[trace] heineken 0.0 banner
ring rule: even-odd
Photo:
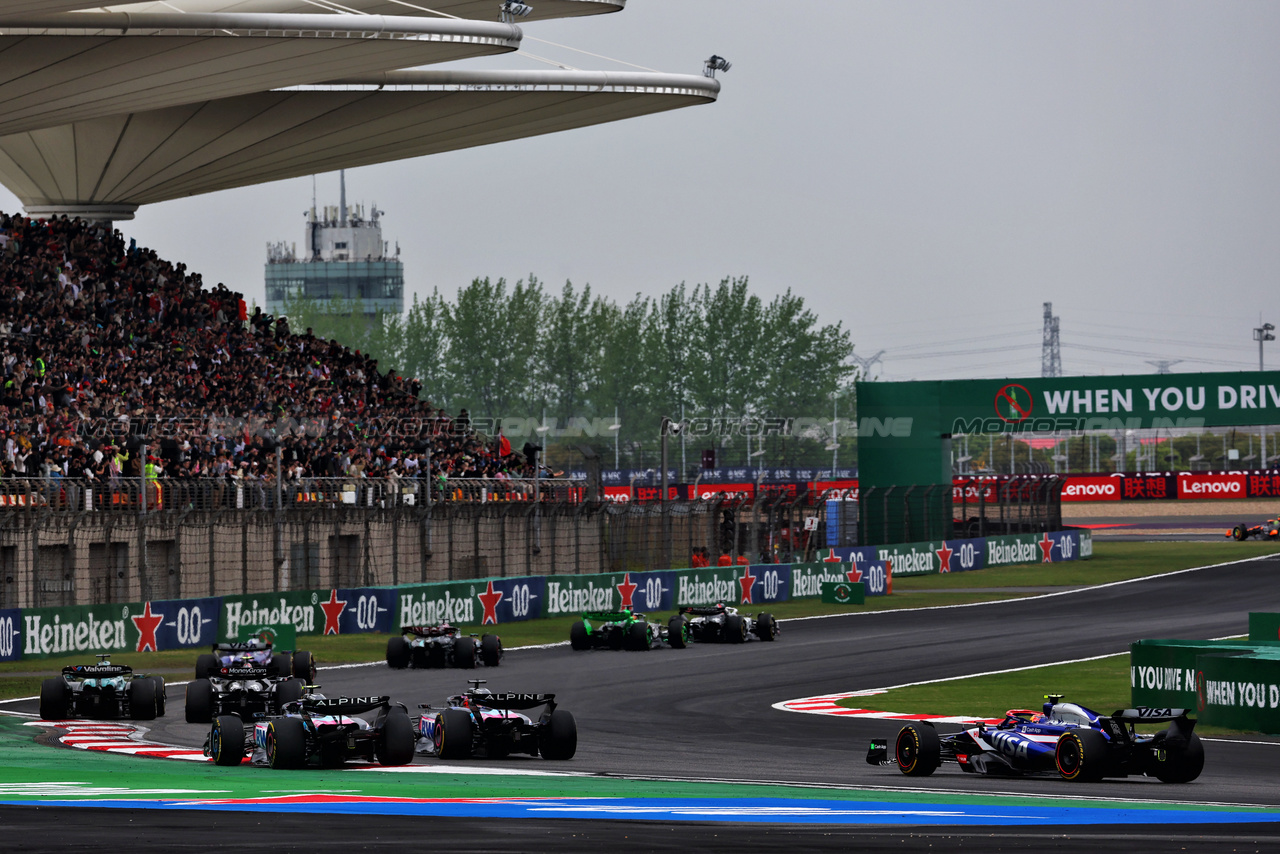
[[[21,659],[23,654],[22,643],[22,612],[18,609],[0,609],[0,661],[8,661]]]
[[[138,652],[197,647],[214,643],[216,634],[219,598],[156,601],[141,603],[26,609],[21,609],[20,637],[13,637],[15,647],[20,646],[22,657],[95,651]]]
[[[864,562],[881,561],[891,563],[893,576],[903,576],[970,571],[990,567],[1032,563],[1049,563],[1092,558],[1092,534],[1084,529],[1043,533],[944,540],[881,546],[833,548],[821,552],[828,559],[851,561],[861,566]]]

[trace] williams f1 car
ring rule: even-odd
[[[980,725],[953,735],[940,736],[928,721],[908,724],[899,732],[890,758],[888,741],[872,741],[866,760],[873,765],[896,765],[905,776],[930,776],[944,760],[956,762],[965,772],[1004,776],[1050,773],[1071,781],[1096,781],[1106,777],[1148,775],[1168,783],[1185,783],[1197,779],[1204,766],[1204,749],[1183,709],[1140,708],[1120,710],[1106,717],[1077,704],[1061,702],[1062,697],[1050,694],[1041,714],[1030,710],[1010,710],[997,726]],[[1136,724],[1165,724],[1169,726],[1151,735],[1137,734]]]
[[[244,718],[266,714],[280,714],[285,704],[301,699],[304,694],[305,681],[298,678],[281,679],[276,676],[276,671],[266,666],[257,666],[251,661],[247,663],[235,662],[230,666],[223,666],[207,677],[195,679],[186,685],[185,718],[188,723],[211,723],[217,716],[234,713]]]
[[[470,680],[471,689],[463,694],[450,697],[444,706],[422,705],[423,713],[418,722],[417,736],[421,752],[444,759],[464,759],[479,755],[489,758],[503,758],[513,753],[520,753],[552,760],[569,760],[576,754],[577,738],[576,722],[571,713],[556,706],[554,694],[495,693],[483,688],[484,680]],[[540,708],[544,709],[536,719],[529,712]]]
[[[685,621],[678,616],[673,616],[666,625],[649,621],[645,614],[635,612],[628,607],[615,612],[587,612],[570,627],[570,643],[573,650],[584,650],[598,648],[639,651],[660,647],[665,644],[678,649],[686,647],[690,639],[688,627]]]
[[[401,634],[388,639],[386,654],[387,663],[393,669],[454,667],[473,670],[479,662],[491,667],[499,666],[504,653],[500,637],[494,634],[476,635],[463,635],[460,629],[445,622],[435,626],[405,626],[400,629]]]
[[[764,641],[774,641],[779,633],[779,627],[771,614],[763,612],[753,618],[739,614],[736,608],[718,604],[710,607],[681,607],[677,619],[688,617],[687,623],[689,634],[695,642],[711,642],[742,643],[754,637]]]
[[[306,651],[289,652],[274,649],[272,641],[259,637],[253,637],[246,641],[227,643],[216,643],[212,645],[212,651],[198,656],[195,668],[195,679],[202,679],[215,675],[221,668],[228,667],[267,669],[272,677],[284,679],[294,677],[314,683],[316,675],[316,664],[311,653]]]
[[[111,664],[109,654],[99,654],[97,664],[64,667],[61,676],[44,680],[41,687],[39,703],[40,718],[48,720],[61,720],[73,717],[104,718],[129,718],[148,721],[165,714],[165,685],[162,676],[134,674],[130,666]]]
[[[1280,518],[1268,520],[1264,523],[1252,526],[1245,523],[1236,525],[1225,533],[1226,537],[1240,542],[1254,537],[1265,540],[1274,540],[1280,537]]]
[[[402,705],[391,705],[389,697],[342,697],[329,699],[322,694],[310,694],[285,705],[283,714],[259,718],[252,723],[252,731],[247,734],[244,720],[238,715],[220,715],[215,719],[203,751],[219,765],[232,766],[241,764],[248,748],[252,763],[279,769],[303,768],[312,758],[325,767],[337,767],[349,760],[360,759],[386,766],[410,764],[414,754],[414,731],[407,709]],[[373,722],[355,716],[376,710],[377,714]]]

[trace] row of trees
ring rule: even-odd
[[[727,278],[716,285],[676,286],[657,298],[641,295],[622,305],[567,282],[556,292],[532,276],[510,286],[505,280],[475,279],[449,301],[437,291],[415,299],[406,313],[363,320],[358,305],[321,304],[299,297],[285,305],[293,330],[312,327],[316,333],[373,354],[381,365],[419,378],[431,403],[455,413],[465,407],[474,418],[498,418],[556,425],[618,419],[623,465],[653,464],[661,417],[709,418],[732,422],[750,419],[830,416],[833,395],[850,391],[855,375],[849,331],[840,323],[822,324],[800,297],[788,291],[767,301],[751,291],[747,278]],[[812,431],[808,438],[772,435],[766,439],[766,456],[753,462],[774,466],[830,464],[829,434]],[[717,447],[729,463],[745,464],[745,440],[741,435],[697,440],[697,448]],[[604,455],[612,459],[612,433],[592,441]],[[554,447],[557,431],[547,431],[547,445]],[[560,444],[580,445],[585,439],[573,438]]]

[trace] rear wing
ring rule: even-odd
[[[713,616],[727,613],[727,608],[723,605],[715,606],[683,606],[679,609],[679,613],[684,614],[690,614],[696,616]]]
[[[526,710],[545,705],[554,707],[555,694],[511,693],[483,693],[467,692],[466,697],[469,705],[476,705],[505,710]]]
[[[399,629],[401,634],[411,634],[420,637],[433,637],[448,636],[460,630],[456,627],[446,623],[435,626],[403,626]]]
[[[1110,718],[1118,721],[1140,723],[1144,722],[1151,723],[1169,722],[1186,716],[1190,710],[1178,708],[1158,708],[1138,707],[1129,709],[1125,709],[1114,711]]]
[[[132,667],[125,665],[97,664],[99,665],[78,665],[64,667],[62,671],[63,675],[79,678],[102,678],[115,677],[132,674]]]
[[[599,623],[610,622],[623,622],[643,615],[637,615],[633,612],[629,611],[608,612],[600,611],[598,612],[583,612],[583,618],[590,621]]]
[[[262,641],[258,642],[230,642],[216,643],[211,646],[214,653],[223,652],[253,652],[268,651],[272,649],[272,644],[269,642]]]
[[[351,715],[370,711],[380,708],[390,708],[390,697],[385,695],[380,697],[354,697],[322,698],[305,697],[300,700],[302,710],[309,713],[324,715]]]

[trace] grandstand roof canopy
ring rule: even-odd
[[[394,15],[428,15],[493,21],[498,18],[499,0],[165,0],[165,2],[144,2],[108,7],[117,10],[207,12],[249,12],[313,13],[327,9],[337,12]],[[625,6],[626,0],[529,0],[533,11],[521,21],[532,21],[600,14],[618,11]],[[28,0],[8,0],[22,5],[32,5]]]
[[[0,178],[29,208],[66,212],[83,208],[89,216],[102,205],[117,209],[272,180],[449,151],[597,124],[716,100],[719,82],[699,75],[562,71],[475,71],[415,70],[364,76],[325,85],[303,86],[92,120],[0,138]]]
[[[279,15],[74,13],[8,22],[0,31],[0,135],[109,115],[158,108],[368,72],[407,67],[516,50],[522,35],[518,27],[501,23],[403,17],[336,15],[283,16]]]

